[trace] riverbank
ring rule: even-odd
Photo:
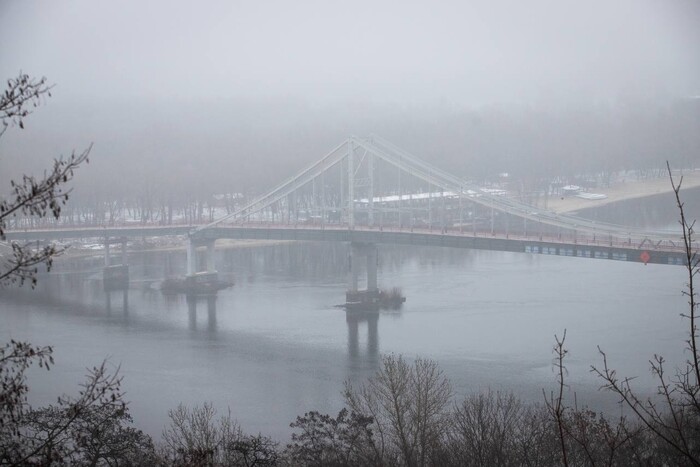
[[[140,242],[134,243],[129,243],[127,249],[130,254],[172,251],[186,251],[186,241],[180,237],[173,237],[169,238],[153,238],[145,244]],[[216,244],[216,249],[234,249],[253,248],[277,245],[295,242],[295,240],[257,240],[235,239],[219,239]],[[104,249],[95,245],[86,246],[76,243],[71,245],[65,253],[59,257],[72,259],[100,255],[104,255]],[[119,254],[120,250],[117,246],[113,251],[113,254]]]
[[[606,188],[595,188],[593,192],[606,195],[605,199],[593,200],[572,197],[550,198],[547,204],[547,210],[557,213],[567,213],[585,209],[598,207],[621,201],[646,197],[666,193],[672,193],[672,187],[668,176],[658,178],[638,180],[629,178],[621,180]],[[686,171],[682,173],[683,178],[682,189],[695,188],[700,187],[700,171]],[[674,179],[677,183],[680,179],[681,173],[674,173]]]
[[[672,194],[672,187],[667,175],[658,178],[638,180],[630,177],[619,179],[609,187],[603,188],[595,188],[593,192],[605,195],[605,199],[586,199],[575,197],[554,197],[549,199],[545,207],[543,203],[539,203],[541,208],[557,213],[569,213],[601,207],[623,201],[654,196],[665,193]],[[186,247],[185,237],[163,237],[161,238],[150,238],[144,241],[130,242],[128,248],[129,253],[146,253],[160,251],[184,251]],[[217,249],[253,248],[288,243],[294,240],[263,240],[221,239],[216,242]],[[101,244],[83,244],[75,242],[66,252],[63,256],[67,258],[75,258],[102,255],[104,251]],[[700,170],[674,173],[674,179],[677,183],[683,176],[682,190],[700,187]],[[115,246],[114,254],[118,254],[118,246]]]

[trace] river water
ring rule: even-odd
[[[359,384],[378,369],[382,354],[394,353],[437,360],[452,382],[457,397],[484,389],[511,390],[527,401],[542,401],[542,391],[552,388],[556,377],[551,369],[554,335],[567,330],[568,380],[579,402],[604,410],[617,411],[614,396],[597,390],[600,383],[589,371],[591,364],[599,364],[598,344],[608,353],[610,362],[623,375],[640,377],[634,383],[647,394],[655,388],[646,363],[655,353],[663,354],[672,365],[683,361],[687,324],[680,315],[688,307],[682,293],[686,273],[682,267],[563,257],[463,250],[380,245],[379,280],[382,287],[400,286],[408,299],[401,311],[365,316],[348,315],[334,305],[343,301],[347,282],[349,245],[326,243],[289,243],[217,251],[216,265],[221,277],[235,280],[235,286],[220,292],[216,298],[188,300],[183,296],[164,296],[154,286],[167,275],[185,272],[185,254],[181,251],[132,253],[129,257],[132,284],[127,292],[103,292],[99,258],[58,262],[53,273],[41,277],[37,290],[4,290],[0,295],[0,339],[15,338],[55,347],[56,366],[49,372],[33,368],[30,372],[31,402],[38,405],[54,402],[61,393],[75,394],[86,370],[107,358],[109,366],[119,368],[136,425],[158,438],[170,410],[181,402],[190,405],[211,401],[221,413],[229,408],[247,432],[262,432],[283,441],[289,438],[289,423],[309,409],[335,414],[343,405],[341,393],[344,381]],[[638,201],[617,209],[638,220],[642,203]]]

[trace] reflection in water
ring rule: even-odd
[[[577,356],[568,369],[577,386],[577,396],[590,402],[608,401],[598,390],[598,381],[588,382],[588,364],[597,361],[597,345],[618,356],[620,373],[639,377],[640,385],[654,390],[643,355],[659,352],[672,362],[686,359],[676,347],[678,322],[668,317],[677,315],[687,307],[679,292],[683,268],[506,253],[383,245],[380,250],[380,282],[383,287],[402,286],[410,297],[401,313],[349,313],[345,315],[347,331],[342,326],[342,312],[333,307],[345,296],[348,244],[302,242],[216,251],[219,274],[237,285],[208,298],[161,294],[156,285],[167,276],[185,274],[185,251],[139,253],[130,256],[131,290],[105,294],[101,282],[103,257],[62,260],[40,280],[36,290],[0,291],[0,337],[53,345],[61,352],[60,371],[39,373],[33,397],[38,405],[55,401],[55,386],[69,393],[83,369],[108,355],[121,365],[137,424],[157,437],[168,420],[167,412],[181,402],[192,405],[210,401],[221,411],[231,406],[243,427],[285,440],[289,421],[308,410],[335,413],[344,405],[340,392],[344,380],[359,384],[378,370],[381,351],[437,359],[461,395],[491,387],[537,401],[553,379],[550,369],[552,335],[564,328],[572,329],[572,353]],[[381,350],[378,333],[381,320]]]
[[[105,291],[106,310],[108,314],[112,314],[112,295],[114,294],[118,296],[121,292],[122,296],[122,312],[125,317],[128,316],[128,290],[127,288],[119,290]]]
[[[363,357],[360,353],[359,344],[359,328],[360,323],[367,322],[367,351],[364,357],[368,362],[376,362],[379,349],[378,326],[379,312],[346,311],[346,321],[348,329],[348,352],[351,362],[363,361]]]
[[[207,331],[213,333],[217,331],[216,310],[216,306],[217,296],[215,295],[200,296],[189,294],[186,297],[188,309],[188,319],[190,331],[197,331],[197,310],[198,302],[206,301],[207,311]]]

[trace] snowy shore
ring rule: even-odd
[[[672,188],[669,178],[665,176],[660,178],[636,180],[634,179],[615,182],[610,188],[596,188],[594,192],[606,195],[606,198],[594,200],[575,197],[552,198],[548,199],[547,209],[557,213],[566,213],[588,208],[596,207],[626,200],[646,197],[666,193],[672,193]],[[683,178],[682,189],[700,187],[700,170],[694,171],[683,171]],[[680,179],[680,174],[673,173],[676,184]]]

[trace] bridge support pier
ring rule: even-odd
[[[360,258],[365,257],[366,261],[366,273],[367,283],[366,292],[378,292],[377,281],[377,274],[378,268],[377,266],[378,252],[376,245],[372,243],[361,243],[351,242],[350,267],[350,278],[349,291],[354,293],[359,292],[358,288],[360,271]]]
[[[377,275],[378,271],[378,250],[376,245],[372,244],[370,248],[369,246],[366,251],[366,258],[367,280],[367,290],[373,292],[378,291]]]
[[[202,272],[198,271],[197,252],[197,248],[201,246],[206,247],[205,260],[206,273],[212,273],[216,274],[214,255],[215,249],[215,240],[210,240],[198,241],[190,238],[187,243],[187,276],[192,276]]]
[[[191,294],[204,293],[214,293],[219,289],[222,284],[218,279],[218,273],[215,268],[215,239],[196,239],[189,237],[187,244],[187,273],[185,279],[185,293]],[[206,271],[199,271],[198,257],[197,248],[201,246],[206,248],[204,260]]]
[[[121,243],[121,265],[127,265],[127,254],[126,249],[127,243],[126,238],[116,239],[112,239],[106,236],[104,246],[104,264],[106,268],[112,266],[111,249],[111,244]]]
[[[103,283],[105,291],[120,290],[124,290],[128,288],[129,278],[129,270],[127,258],[127,239],[124,237],[117,239],[112,239],[105,237],[105,252],[103,274]],[[111,264],[111,255],[110,246],[113,242],[121,244],[121,264]]]
[[[377,310],[382,307],[397,307],[406,300],[402,297],[395,297],[380,291],[378,287],[378,252],[376,244],[372,243],[363,243],[351,242],[351,251],[349,259],[350,263],[350,277],[348,290],[346,293],[346,308],[349,310]],[[366,290],[359,290],[360,261],[363,256],[366,261]]]

